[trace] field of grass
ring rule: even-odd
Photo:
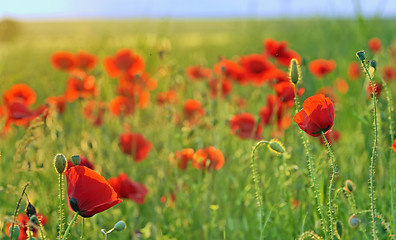
[[[337,169],[334,192],[340,192],[332,198],[337,209],[335,216],[342,226],[342,239],[372,239],[370,207],[369,170],[374,134],[373,128],[372,101],[366,94],[367,80],[364,75],[352,82],[348,76],[348,66],[352,61],[359,62],[355,52],[365,49],[368,59],[376,59],[379,67],[374,79],[379,81],[383,66],[393,64],[389,50],[391,44],[396,44],[394,19],[347,20],[323,19],[277,20],[253,20],[164,20],[53,22],[21,22],[19,34],[9,41],[0,42],[0,95],[17,83],[25,83],[37,93],[35,107],[45,102],[46,97],[62,95],[65,90],[68,73],[56,70],[50,65],[50,56],[55,52],[84,50],[97,56],[100,62],[90,73],[95,77],[99,93],[94,99],[108,103],[116,96],[117,80],[108,76],[102,64],[104,58],[115,54],[119,49],[127,48],[142,56],[146,65],[146,70],[157,82],[157,88],[151,92],[151,100],[145,109],[137,109],[133,115],[118,118],[106,111],[102,126],[94,126],[80,113],[86,99],[69,102],[63,115],[51,114],[35,127],[12,126],[8,132],[0,137],[0,239],[8,239],[4,229],[11,220],[24,186],[29,183],[26,192],[30,201],[48,220],[44,228],[47,239],[56,239],[58,222],[58,175],[53,166],[55,154],[62,153],[69,159],[73,155],[87,156],[95,165],[95,170],[107,179],[125,173],[133,180],[145,185],[149,192],[143,204],[138,204],[128,199],[117,205],[84,221],[84,239],[104,239],[101,228],[110,229],[119,220],[125,221],[127,227],[124,231],[112,233],[107,239],[259,239],[261,229],[265,239],[298,239],[303,232],[311,231],[324,238],[299,127],[292,119],[289,127],[276,136],[285,146],[287,154],[275,155],[264,146],[257,150],[256,161],[264,212],[264,227],[259,226],[260,212],[257,206],[255,187],[251,174],[251,151],[257,140],[239,138],[231,133],[228,121],[235,113],[250,112],[257,118],[260,109],[267,104],[267,94],[276,94],[268,84],[259,86],[233,84],[233,92],[225,98],[212,99],[209,95],[208,84],[205,80],[193,82],[187,78],[185,71],[188,66],[197,65],[211,68],[222,58],[238,60],[239,56],[263,52],[263,40],[270,38],[289,42],[287,46],[300,54],[302,81],[297,85],[306,89],[300,99],[300,103],[326,85],[332,87],[336,96],[334,128],[342,134],[340,140],[332,144]],[[396,154],[392,152],[386,95],[384,90],[378,98],[378,147],[375,172],[376,215],[385,218],[376,220],[377,239],[394,239],[396,219],[396,211],[392,212],[395,194],[391,192],[390,173],[395,172],[396,164],[390,165]],[[174,153],[185,148],[199,149],[213,145],[223,153],[225,162],[221,169],[214,171],[197,170],[190,165],[182,171],[169,160]],[[320,196],[319,200],[327,212],[331,166],[326,146],[304,133],[310,142]],[[140,133],[154,145],[144,161],[136,163],[131,156],[125,155],[119,148],[119,136],[127,130]],[[174,117],[182,112],[185,99],[196,99],[202,103],[205,113],[199,125],[174,124]],[[336,60],[336,69],[322,79],[315,78],[308,69],[309,62],[319,58]],[[161,106],[156,103],[157,93],[174,89],[179,96],[179,105]],[[373,36],[382,40],[382,50],[374,56],[366,45]],[[276,123],[265,126],[261,138],[269,141],[277,129]],[[83,225],[79,216],[68,239],[79,239]],[[338,92],[335,83],[337,78],[345,79],[350,87],[347,93]],[[357,188],[349,195],[344,195],[340,189],[349,178]],[[360,227],[356,229],[349,227],[348,220],[354,213],[360,220]],[[74,214],[65,201],[67,223],[71,220]],[[243,109],[235,103],[240,96],[247,101]],[[19,212],[24,212],[28,201],[23,196]],[[391,93],[396,93],[396,82],[388,82]],[[297,110],[293,107],[287,110],[292,118]],[[0,115],[0,129],[7,118]],[[163,59],[158,56],[165,45]],[[171,193],[175,195],[175,202],[170,199]],[[166,202],[160,200],[163,195],[167,198]],[[389,224],[388,232],[383,228]]]

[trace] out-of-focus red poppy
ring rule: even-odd
[[[357,62],[351,62],[348,67],[348,76],[351,80],[355,80],[358,79],[361,75],[361,68],[359,63]]]
[[[231,60],[228,60],[224,59],[215,64],[214,69],[214,70],[217,74],[233,80],[240,84],[244,85],[248,83],[247,79],[245,77],[244,79],[245,70],[242,66]]]
[[[395,139],[392,145],[392,150],[393,148],[394,153],[396,153],[396,139]]]
[[[18,226],[20,229],[20,233],[18,239],[19,240],[25,240],[29,237],[27,233],[28,230],[32,231],[32,236],[37,238],[38,236],[38,232],[39,226],[35,225],[30,225],[30,229],[29,226],[30,218],[25,214],[21,213],[17,215],[17,220],[14,226]],[[48,221],[47,217],[43,215],[38,213],[36,216],[42,226],[44,226]],[[12,226],[12,224],[11,223],[7,223],[5,227],[5,233],[6,233],[8,237],[10,237],[9,230]]]
[[[229,95],[232,91],[232,83],[230,80],[226,79],[220,79],[217,78],[209,80],[209,89],[210,95],[212,98],[216,98],[219,94],[221,97],[225,97]]]
[[[288,73],[284,71],[277,68],[274,69],[270,71],[272,72],[269,73],[270,85],[279,83],[284,82],[290,82],[289,75]]]
[[[396,79],[396,67],[392,66],[384,66],[382,69],[381,74],[382,72],[382,77],[384,78],[385,82],[389,82],[395,79]]]
[[[94,164],[90,161],[89,160],[88,158],[84,156],[80,156],[80,164],[77,166],[84,166],[90,169],[94,170],[95,168]],[[65,170],[71,169],[69,168],[74,167],[74,165],[71,160],[68,160],[67,163],[67,169]]]
[[[278,97],[282,102],[286,103],[290,102],[294,102],[295,96],[294,89],[294,85],[289,81],[287,82],[281,82],[275,85],[274,88]],[[297,95],[300,96],[304,93],[305,89],[304,88],[300,88],[298,89],[297,90]]]
[[[36,99],[36,94],[28,85],[24,84],[15,84],[9,89],[3,93],[3,104],[8,105],[16,100],[26,105],[27,106],[29,106],[35,103]]]
[[[109,109],[111,113],[117,116],[126,116],[134,113],[135,109],[135,105],[134,100],[133,98],[129,98],[122,96],[116,96],[109,104]]]
[[[96,214],[106,210],[123,201],[117,197],[117,194],[109,183],[99,174],[95,172],[95,171],[84,166],[73,166],[64,172],[67,182],[69,206],[73,211],[78,212],[79,215],[86,218],[91,217]]]
[[[375,97],[379,97],[379,96],[382,91],[383,87],[381,83],[374,82]],[[373,96],[373,90],[372,86],[370,82],[368,82],[367,85],[366,89],[367,95],[368,98],[372,98]]]
[[[348,92],[349,88],[347,81],[343,80],[345,79],[337,78],[335,82],[335,84],[337,88],[337,89],[340,93],[345,94]]]
[[[68,102],[72,102],[78,99],[79,98],[83,98],[83,99],[91,97],[96,95],[97,91],[96,82],[94,77],[90,75],[88,75],[81,79],[74,77],[69,77],[67,80],[67,85],[66,90],[64,94],[65,97]]]
[[[54,107],[59,114],[63,114],[66,108],[66,97],[63,95],[59,96],[51,96],[47,98],[46,97],[46,101],[50,106],[54,106]]]
[[[279,104],[280,106],[280,101],[278,97],[274,95],[268,95],[267,98],[267,105],[261,108],[259,112],[259,114],[261,121],[264,125],[266,125],[270,124],[272,116],[274,112],[275,106],[276,108]]]
[[[138,74],[143,72],[145,65],[143,58],[139,55],[136,54],[132,51],[128,49],[121,49],[113,56],[106,57],[103,62],[105,69],[109,76],[113,78],[122,76],[127,73],[132,74]]]
[[[53,53],[50,58],[51,65],[52,65],[54,69],[61,70],[69,72],[72,71],[77,68],[79,63],[78,60],[77,56],[73,53],[65,51],[59,51],[54,53]]]
[[[128,73],[119,79],[119,86],[117,92],[121,95],[131,98],[137,98],[137,102],[140,108],[146,107],[149,102],[150,98],[150,91],[154,90],[157,86],[157,82],[152,78],[149,73],[145,72],[141,74],[132,74]]]
[[[339,141],[341,137],[341,133],[338,131],[334,129],[331,130],[326,132],[325,135],[326,138],[329,144],[332,145],[334,143]],[[326,143],[322,136],[319,137],[320,142],[324,145],[326,145]]]
[[[157,102],[159,105],[170,104],[174,104],[178,103],[179,99],[177,94],[176,92],[172,90],[169,90],[165,92],[159,92],[157,95]]]
[[[7,118],[5,124],[5,131],[9,130],[11,125],[14,124],[18,126],[28,126],[31,120],[33,120],[38,115],[32,110],[28,109],[24,102],[19,100],[14,100],[16,101],[9,102],[7,106],[6,107]]]
[[[183,108],[184,115],[186,120],[193,124],[194,124],[198,123],[205,113],[202,104],[198,101],[193,99],[189,99],[185,101]]]
[[[186,68],[186,75],[189,79],[194,81],[202,79],[207,79],[211,77],[212,76],[212,72],[211,69],[202,67],[202,66],[197,65],[195,66],[190,66]]]
[[[134,158],[135,162],[139,162],[145,160],[153,146],[151,142],[143,137],[141,134],[135,133],[124,133],[119,136],[119,144],[121,149],[124,154],[130,155]]]
[[[281,65],[289,67],[291,59],[295,58],[299,62],[301,62],[301,59],[298,53],[292,50],[287,48],[287,44],[288,45],[286,41],[280,41],[278,42],[273,39],[268,39],[264,40],[264,43],[265,53],[270,56],[275,58],[277,63]]]
[[[213,170],[217,170],[221,169],[224,164],[224,157],[221,151],[211,146],[212,147],[208,147],[197,150],[193,156],[193,167],[197,169]]]
[[[83,115],[91,124],[95,126],[99,126],[103,124],[103,119],[106,109],[106,103],[94,100],[90,100],[84,104],[82,111]]]
[[[86,70],[90,70],[94,69],[98,61],[98,58],[94,55],[84,51],[78,51],[77,56],[76,54],[78,61],[78,67],[81,69]]]
[[[170,200],[172,201],[167,203],[170,203],[170,206],[174,207],[175,205],[176,197],[174,193],[172,192],[169,193],[169,198],[168,198],[164,195],[161,196],[160,201],[163,205],[164,204],[168,201],[167,200],[169,201]]]
[[[127,198],[137,203],[138,204],[142,204],[145,202],[145,198],[148,193],[148,190],[143,184],[130,180],[128,176],[124,173],[120,173],[118,177],[115,177],[108,179],[109,184],[110,184],[118,195],[119,198]]]
[[[325,133],[330,130],[333,125],[334,121],[334,106],[330,99],[322,94],[317,94],[306,99],[303,104],[303,108],[295,115],[293,119],[303,131],[312,136],[316,137],[321,135],[321,132]]]
[[[316,77],[318,78],[322,78],[326,75],[332,72],[336,67],[336,62],[333,60],[318,59],[313,61],[309,64],[309,69],[312,74]]]
[[[179,169],[186,169],[188,165],[189,162],[192,161],[193,156],[195,152],[192,148],[185,148],[180,151],[176,151],[175,154],[175,158],[173,159],[176,163]]]
[[[369,49],[375,54],[381,50],[381,40],[378,38],[374,37],[369,40],[368,45]]]
[[[237,135],[239,138],[243,139],[247,139],[251,138],[257,140],[261,139],[261,136],[263,131],[263,127],[261,124],[257,124],[257,122],[254,116],[250,113],[240,113],[242,114],[237,114],[232,117],[229,121],[229,124],[231,128],[231,132],[233,135]]]
[[[261,85],[267,81],[270,80],[270,74],[273,69],[275,69],[275,66],[269,61],[267,59],[264,55],[256,54],[249,54],[251,55],[241,56],[240,61],[241,65],[244,67],[245,71],[244,79],[245,77],[249,83],[251,80],[253,83],[257,85]]]

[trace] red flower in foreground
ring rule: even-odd
[[[148,155],[152,147],[152,143],[148,140],[145,139],[141,134],[135,133],[124,133],[119,136],[119,144],[121,149],[123,153],[133,156],[135,162],[139,162],[144,160]]]
[[[369,48],[374,54],[380,51],[381,49],[381,40],[378,38],[371,38],[368,43],[368,46]]]
[[[28,106],[32,105],[36,100],[36,94],[28,85],[24,84],[15,84],[8,90],[3,93],[3,102],[5,105],[9,105],[10,103],[15,101],[17,100]]]
[[[192,161],[193,157],[193,156],[195,152],[193,149],[189,148],[186,148],[180,151],[176,151],[175,154],[175,159],[174,159],[177,164],[178,168],[181,169],[186,169],[188,165],[188,162]]]
[[[325,135],[326,138],[329,144],[331,145],[335,142],[337,142],[339,141],[341,137],[341,133],[338,131],[334,129],[331,130],[326,132]],[[322,136],[321,135],[319,139],[322,144],[326,145],[326,143]]]
[[[313,61],[309,64],[309,69],[310,71],[315,77],[320,78],[321,78],[328,74],[334,70],[336,66],[336,62],[333,60],[318,59]]]
[[[306,99],[303,104],[303,108],[294,116],[293,120],[297,123],[300,128],[308,134],[315,137],[320,136],[322,132],[326,133],[333,126],[334,120],[334,106],[330,99],[322,94],[317,94]]]
[[[148,193],[148,190],[143,184],[135,182],[129,179],[129,177],[124,173],[120,173],[118,177],[115,177],[108,179],[109,184],[113,187],[114,191],[117,193],[119,198],[127,198],[137,203],[138,204],[142,204],[145,202],[145,198]]]
[[[113,56],[106,57],[103,62],[105,69],[109,76],[114,78],[127,74],[125,73],[133,74],[137,74],[143,72],[145,65],[143,58],[139,55],[136,54],[132,51],[128,49],[121,49]]]
[[[30,219],[29,218],[26,214],[20,213],[17,217],[17,221],[14,226],[18,226],[20,229],[20,233],[18,239],[19,240],[24,240],[28,239],[27,230],[29,230],[29,227],[28,229]],[[42,226],[46,224],[48,221],[47,217],[44,216],[44,215],[38,214],[36,215]],[[31,226],[30,229],[31,230],[33,234],[31,235],[34,237],[38,237],[38,226]],[[9,233],[9,229],[12,227],[12,223],[7,223],[5,227],[5,231],[8,237],[10,237]]]
[[[392,145],[392,150],[393,148],[394,153],[396,153],[396,139],[395,139]]]
[[[263,126],[260,124],[255,123],[257,122],[253,115],[249,113],[242,113],[240,114],[234,115],[230,120],[229,122],[231,129],[232,134],[236,135],[240,138],[243,139],[247,139],[251,138],[257,140],[261,138],[261,135],[263,131]]]
[[[54,53],[53,53],[50,58],[51,65],[56,69],[58,70],[71,71],[78,67],[78,60],[75,54],[74,54],[70,52],[63,51],[59,51]]]
[[[202,66],[197,65],[199,66],[191,66],[187,67],[186,72],[187,77],[192,80],[199,80],[204,78],[208,78],[211,77],[212,74],[211,69],[202,67]]]
[[[206,148],[200,149],[193,155],[193,167],[197,169],[218,170],[224,165],[224,157],[221,151],[211,146]]]
[[[66,176],[68,192],[69,205],[71,209],[83,217],[91,217],[96,214],[106,210],[111,207],[123,201],[117,197],[117,194],[111,186],[101,175],[90,169],[84,166],[74,166],[63,172]]]

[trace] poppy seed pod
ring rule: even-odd
[[[372,60],[370,61],[370,65],[373,69],[374,68],[375,71],[377,68],[377,64],[376,60]]]
[[[28,217],[31,218],[32,215],[36,215],[37,214],[36,211],[35,207],[29,202],[27,206],[25,211]]]
[[[78,155],[73,155],[71,158],[72,163],[76,166],[78,166],[80,164],[81,160],[80,156]]]
[[[66,168],[67,164],[67,162],[65,156],[62,154],[57,154],[55,157],[54,164],[56,171],[60,174],[62,174]]]
[[[298,82],[301,78],[301,72],[299,64],[297,60],[296,59],[292,59],[290,64],[289,71],[289,77],[291,81],[293,84],[297,84]]]
[[[365,59],[365,52],[363,51],[358,51],[356,54],[359,59],[359,60],[363,62]]]
[[[271,139],[273,140],[270,140],[268,144],[268,148],[273,152],[277,154],[281,154],[285,152],[285,149],[283,145],[280,141],[276,139]]]
[[[121,221],[117,222],[114,226],[114,230],[119,231],[123,231],[126,227],[126,225],[124,221]]]
[[[357,229],[359,227],[360,223],[360,219],[354,214],[349,218],[348,222],[350,227],[354,229]]]
[[[18,239],[20,234],[20,228],[16,225],[14,225],[14,228],[10,227],[9,230],[9,236],[11,236],[12,234],[12,230],[14,234],[13,233],[13,240],[15,236],[15,239]]]
[[[353,182],[350,180],[346,180],[345,183],[345,189],[350,193],[354,191],[355,190],[355,186]]]

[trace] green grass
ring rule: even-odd
[[[386,49],[396,41],[393,34],[396,30],[394,19],[385,20],[373,19],[361,22],[354,20],[308,19],[296,20],[191,20],[187,21],[161,20],[60,22],[21,22],[21,34],[12,41],[0,42],[0,94],[16,83],[26,83],[37,92],[37,106],[49,96],[62,95],[68,74],[52,69],[48,59],[53,52],[63,50],[75,52],[81,49],[97,55],[101,61],[93,72],[100,89],[99,99],[109,102],[116,94],[117,80],[108,78],[101,63],[105,56],[113,55],[119,48],[129,48],[144,57],[147,71],[156,78],[159,87],[152,93],[150,105],[133,116],[121,119],[106,115],[104,125],[98,128],[92,126],[81,115],[81,102],[68,103],[65,115],[51,117],[41,126],[29,133],[22,127],[14,127],[7,136],[0,138],[0,239],[6,239],[4,231],[7,217],[12,215],[24,185],[29,182],[27,192],[30,200],[39,211],[50,219],[44,228],[48,239],[56,239],[58,178],[53,166],[53,157],[60,152],[68,158],[75,154],[86,155],[95,163],[96,171],[107,179],[124,172],[132,179],[146,185],[150,192],[142,206],[125,199],[122,203],[85,221],[85,239],[103,239],[100,229],[110,229],[118,220],[124,220],[128,226],[125,231],[112,234],[108,239],[134,239],[134,229],[143,232],[143,239],[257,239],[260,232],[259,219],[250,167],[251,151],[256,142],[252,140],[241,140],[231,134],[226,119],[241,111],[232,101],[236,95],[244,96],[248,103],[246,110],[257,116],[259,109],[266,104],[266,95],[274,91],[266,85],[259,87],[234,85],[232,97],[215,101],[207,97],[207,86],[204,82],[192,83],[185,76],[185,67],[199,63],[212,68],[220,56],[236,59],[240,55],[263,52],[263,39],[287,40],[290,48],[302,55],[302,85],[306,90],[300,101],[314,94],[320,87],[332,85],[337,77],[347,79],[347,66],[352,61],[358,61],[354,53],[360,50],[367,50],[367,41],[372,37],[379,37],[382,41],[384,49],[377,57],[379,69],[390,62]],[[256,158],[263,196],[266,225],[264,231],[265,239],[297,239],[303,232],[311,230],[321,235],[320,219],[317,212],[298,127],[294,121],[281,138],[289,155],[284,157],[272,155],[265,147],[257,149]],[[358,211],[370,210],[368,185],[372,138],[371,102],[366,96],[364,78],[349,82],[349,92],[345,95],[337,94],[334,128],[342,133],[342,139],[332,146],[339,173],[336,178],[335,189],[341,188],[347,179],[353,180],[357,190],[353,193]],[[378,100],[379,122],[379,146],[376,167],[376,211],[391,222],[391,195],[388,182],[389,171],[388,164],[391,144],[388,134],[387,108],[384,94]],[[155,94],[172,86],[177,88],[181,102],[189,98],[200,100],[206,108],[205,121],[208,127],[195,128],[191,131],[174,125],[169,119],[170,113],[155,104]],[[196,149],[212,145],[221,150],[226,160],[223,168],[218,171],[205,173],[190,167],[184,172],[169,163],[168,155],[187,146]],[[118,135],[123,132],[123,124],[129,124],[132,130],[143,134],[154,146],[147,159],[140,163],[135,163],[121,152],[118,146]],[[330,165],[326,149],[317,139],[309,138],[321,193],[321,201],[326,207],[330,173]],[[344,239],[363,239],[361,231],[348,227],[348,219],[354,211],[343,196],[333,200],[338,207],[336,218],[342,222]],[[322,80],[316,80],[308,71],[308,63],[316,58],[334,59],[337,63],[336,70]],[[158,56],[158,45],[165,39],[169,40],[172,47],[162,62]],[[363,231],[370,237],[370,213],[359,214]],[[160,202],[160,196],[175,192],[177,201],[174,207]],[[81,229],[81,221],[77,220],[79,224],[72,227],[70,239],[77,239]],[[378,239],[386,239],[387,234],[377,220]],[[269,140],[274,126],[264,128],[264,139]],[[169,67],[169,74],[162,76],[157,72],[164,67]],[[297,209],[291,206],[291,199],[298,199],[301,203]],[[65,206],[68,222],[74,213]],[[26,146],[20,144],[24,136],[31,139]],[[391,93],[396,91],[395,83],[390,83]],[[17,148],[24,150],[17,155]],[[27,204],[22,201],[22,210]],[[175,111],[181,112],[181,105]],[[373,56],[367,51],[368,58]]]

